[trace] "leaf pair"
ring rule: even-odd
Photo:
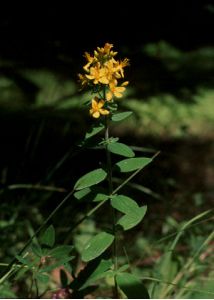
[[[128,230],[134,227],[139,223],[140,223],[145,215],[147,210],[147,206],[145,206],[139,207],[137,203],[132,199],[126,196],[122,195],[116,195],[111,199],[111,203],[112,207],[123,213],[125,215],[118,220],[117,225],[121,225],[122,226],[124,230]]]
[[[107,172],[103,169],[99,168],[88,173],[81,177],[76,183],[74,187],[74,190],[81,190],[88,187],[95,185],[103,181],[107,176]],[[140,169],[142,169],[152,161],[152,159],[150,158],[140,157],[138,158],[129,158],[116,163],[115,167],[119,168],[120,172],[129,172],[134,171]],[[121,143],[116,143],[119,144]]]

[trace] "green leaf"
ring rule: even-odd
[[[102,193],[98,193],[94,196],[93,201],[95,202],[99,202],[104,201],[108,199],[109,199],[109,195],[107,195]]]
[[[137,158],[131,158],[123,160],[117,163],[116,164],[116,168],[117,166],[120,170],[120,172],[129,172],[134,171],[138,169],[142,169],[152,161],[152,159],[150,158],[141,157]]]
[[[132,149],[128,146],[122,143],[114,142],[116,143],[111,143],[107,145],[107,149],[111,152],[115,154],[116,154],[127,157],[134,157],[135,155],[135,154]]]
[[[37,273],[35,277],[36,277],[37,280],[45,284],[47,284],[49,281],[49,276],[45,274],[39,273]]]
[[[117,113],[112,115],[112,121],[118,122],[123,120],[130,116],[132,113],[131,111],[126,111],[128,112]]]
[[[146,213],[147,209],[147,206],[143,206],[138,208],[138,214],[134,215],[135,214],[127,214],[122,217],[121,218],[117,223],[117,224],[122,226],[124,230],[128,230],[134,227],[141,222]]]
[[[99,256],[111,245],[114,239],[114,236],[110,234],[105,232],[100,232],[102,233],[99,233],[88,242],[84,249],[82,253],[82,260],[86,262],[90,261]]]
[[[32,252],[36,255],[40,257],[44,256],[43,255],[42,249],[41,248],[38,244],[32,243],[31,248]]]
[[[75,190],[80,190],[85,188],[88,187],[95,185],[103,181],[107,176],[107,174],[103,169],[99,168],[99,169],[94,170],[86,174],[79,179],[76,183],[74,187]]]
[[[87,133],[86,132],[85,139],[88,139],[97,134],[104,129],[104,125],[102,124],[100,124],[100,125],[92,127],[91,131]]]
[[[139,208],[138,204],[132,199],[126,196],[122,195],[116,195],[111,199],[111,203],[112,207],[113,207],[121,212],[126,214],[133,213],[133,214],[136,213]]]
[[[63,257],[68,256],[73,249],[75,247],[68,245],[63,245],[59,246],[55,248],[50,251],[49,250],[49,255],[50,255],[56,258],[60,258]]]
[[[89,188],[84,188],[86,189],[82,189],[74,193],[74,197],[78,200],[80,200],[84,198],[85,198],[85,196],[89,195],[91,193],[91,189]]]
[[[87,188],[80,190],[76,192],[75,191],[74,197],[77,199],[82,201],[87,200],[97,202],[103,201],[108,199],[109,197],[109,195],[106,195],[103,191],[105,190],[100,188],[94,187],[90,188]]]
[[[116,280],[118,285],[120,289],[124,292],[128,299],[150,299],[150,297],[147,290],[143,284],[135,275],[128,273],[121,273],[117,275],[116,276]]]
[[[106,273],[110,268],[112,265],[112,261],[110,260],[104,260],[102,259],[97,267],[94,271],[87,279],[83,286],[82,286],[80,290],[84,289],[85,288],[97,280],[103,278],[108,273]]]
[[[119,274],[121,272],[123,272],[130,268],[130,265],[128,264],[126,264],[122,266],[118,269]]]
[[[29,269],[25,267],[24,268],[20,268],[17,272],[14,278],[14,280],[18,281],[19,280],[22,278],[23,280],[23,276],[27,271],[28,273]],[[32,265],[33,267],[33,264]]]
[[[65,264],[75,258],[74,256],[72,256],[64,258],[53,264],[46,267],[40,269],[42,273],[43,272],[49,272]]]
[[[21,257],[23,256],[18,255],[14,256],[16,257],[16,259],[24,265],[28,266],[30,269],[33,265],[33,263],[29,261],[25,258]]]
[[[114,196],[111,200],[111,203],[112,207],[125,214],[125,215],[121,217],[117,223],[117,224],[122,226],[125,231],[134,227],[139,223],[140,223],[145,215],[147,210],[147,206],[145,206],[139,207],[137,203],[132,199],[126,196],[122,195],[116,195],[118,196]]]
[[[66,271],[70,273],[70,275],[73,271],[71,264],[68,262],[66,263],[63,264],[63,265]]]
[[[53,226],[54,225],[50,225],[43,234],[40,239],[41,244],[49,247],[53,247],[55,242],[55,230]]]

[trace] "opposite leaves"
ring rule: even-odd
[[[125,231],[134,227],[139,223],[140,223],[145,215],[147,210],[147,206],[145,206],[139,207],[137,203],[135,201],[128,197],[123,195],[118,195],[114,197],[113,197],[111,201],[111,203],[112,207],[125,214],[118,220],[117,225],[121,225],[122,226]]]

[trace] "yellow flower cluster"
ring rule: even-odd
[[[122,97],[128,83],[128,81],[123,82],[121,85],[118,85],[118,81],[124,77],[124,69],[129,63],[129,59],[119,60],[114,60],[117,53],[112,50],[113,46],[112,44],[106,43],[103,47],[99,47],[94,51],[94,55],[92,56],[87,52],[85,52],[85,57],[87,61],[83,68],[85,72],[84,74],[79,74],[79,79],[83,87],[87,86],[91,87],[100,94],[103,91],[102,97],[95,97],[92,101],[91,105],[90,113],[94,118],[98,118],[102,115],[108,115],[110,110],[102,108],[109,102],[113,101],[114,97],[118,98]]]

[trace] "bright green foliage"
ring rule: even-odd
[[[110,234],[105,232],[100,232],[102,233],[99,233],[88,242],[84,249],[82,253],[82,260],[86,262],[94,259],[101,255],[112,243],[114,239],[114,236]]]
[[[142,169],[149,164],[152,160],[151,158],[139,157],[137,158],[131,158],[123,160],[117,163],[116,162],[116,167],[118,167],[121,173],[122,172],[129,172],[134,171],[138,169]]]
[[[113,197],[111,201],[111,205],[116,209],[121,212],[125,214],[124,216],[117,221],[117,224],[122,226],[125,231],[134,227],[140,222],[141,222],[146,213],[147,209],[147,206],[139,207],[137,203],[135,201],[128,197],[123,195],[118,195],[114,197]]]
[[[115,143],[111,143],[107,145],[108,150],[113,153],[116,154],[127,157],[134,157],[135,155],[135,154],[131,148],[125,144],[116,142]]]
[[[118,122],[119,122],[127,118],[131,115],[132,115],[132,112],[130,111],[126,111],[128,112],[117,113],[113,114],[111,119],[113,120],[111,121]]]
[[[101,182],[106,178],[107,174],[103,169],[99,168],[99,169],[94,170],[86,174],[79,179],[76,183],[74,187],[75,190],[81,190],[88,187],[95,185]]]

